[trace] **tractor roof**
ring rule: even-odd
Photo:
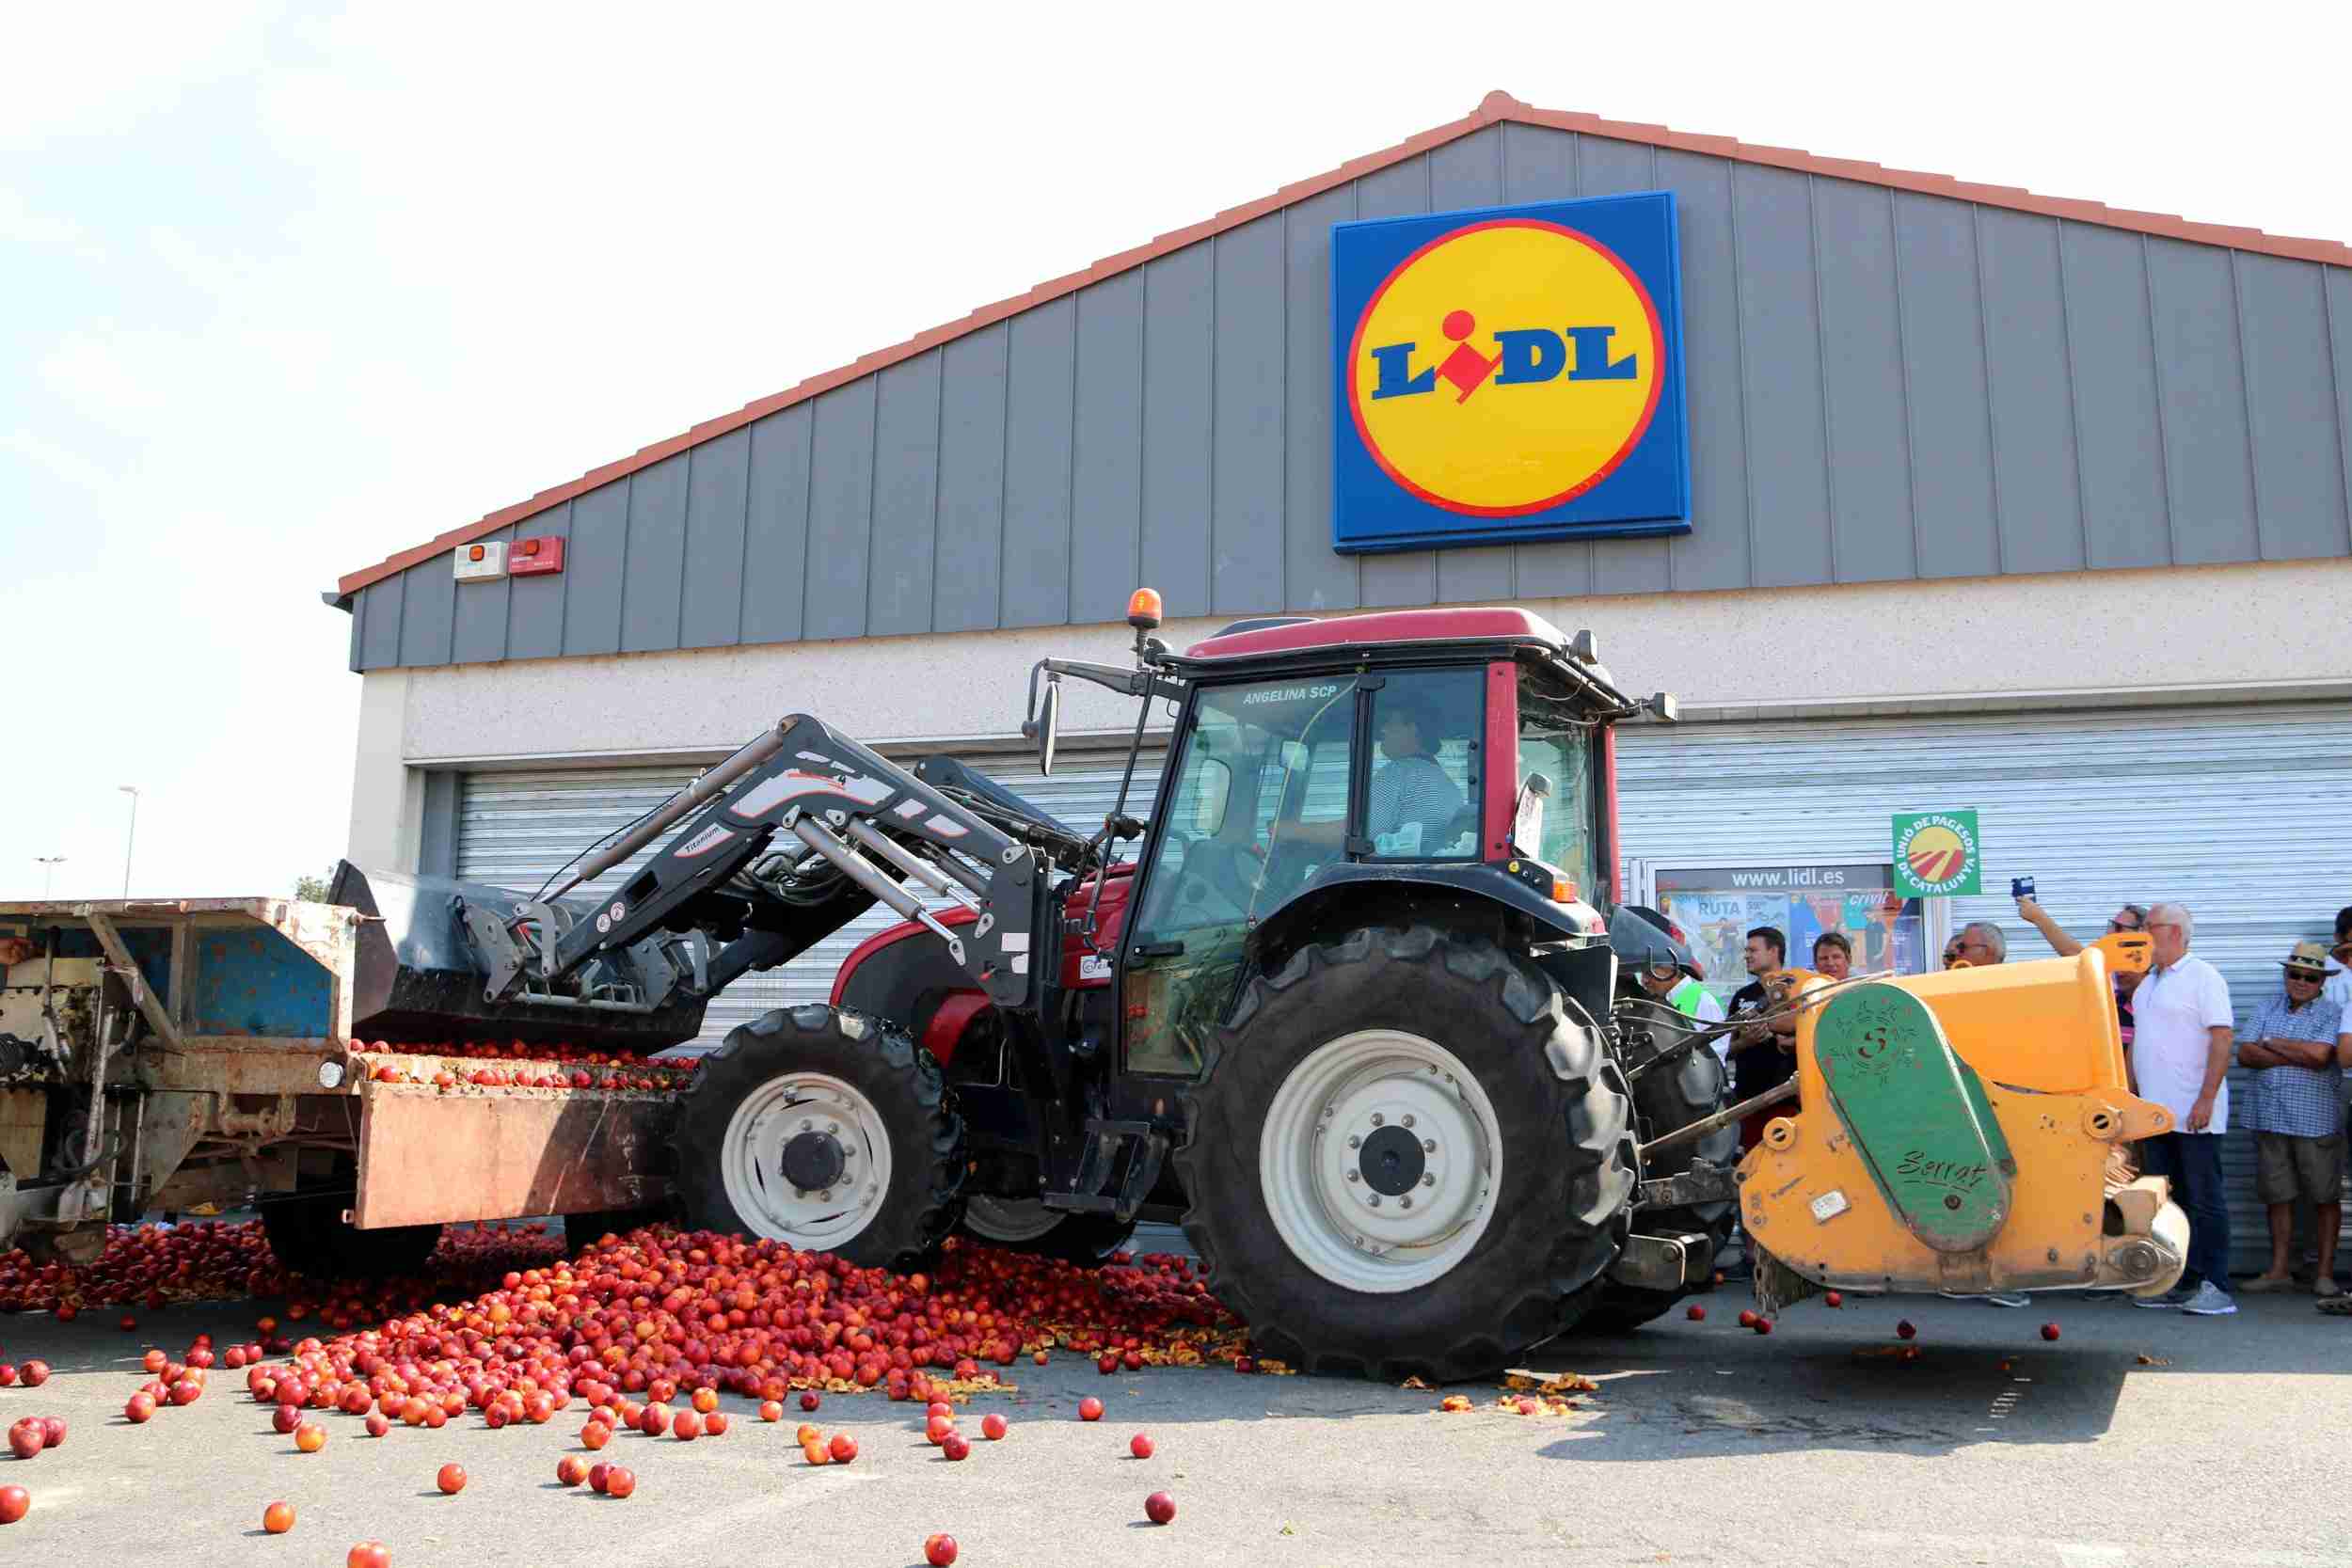
[[[1556,626],[1530,611],[1513,607],[1394,610],[1319,619],[1302,619],[1234,628],[1192,645],[1183,656],[1186,662],[1258,660],[1273,656],[1338,649],[1486,642],[1535,646],[1556,655],[1565,651],[1568,641]]]

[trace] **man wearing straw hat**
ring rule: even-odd
[[[2244,1120],[2255,1132],[2258,1196],[2265,1206],[2272,1257],[2267,1271],[2241,1287],[2248,1291],[2264,1292],[2294,1289],[2288,1266],[2296,1203],[2299,1198],[2312,1203],[2319,1263],[2312,1292],[2325,1300],[2340,1293],[2332,1276],[2345,1167],[2345,1132],[2339,1119],[2342,1076],[2336,1045],[2344,1025],[2342,1007],[2321,996],[2328,974],[2328,955],[2321,942],[2299,942],[2282,964],[2282,992],[2261,1005],[2238,1037],[2237,1060],[2254,1072]]]

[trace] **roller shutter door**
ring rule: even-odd
[[[2225,974],[2241,1022],[2281,985],[2278,963],[2296,941],[2327,936],[2335,911],[2352,899],[2352,716],[2340,704],[2010,714],[1943,718],[1628,727],[1619,733],[1621,831],[1628,858],[1714,863],[1885,860],[1895,811],[1976,806],[1984,838],[1983,897],[1955,900],[1952,921],[1997,920],[2016,958],[2048,956],[2043,939],[2019,920],[2007,892],[2011,876],[2033,875],[2042,905],[2075,936],[2098,935],[2117,903],[2181,900],[2196,916],[2193,950]],[[2252,1188],[2252,1137],[2241,1126],[2227,1136],[2234,1267],[2250,1274],[2267,1263],[2266,1227]],[[2247,1072],[2232,1072],[2233,1106],[2243,1106]]]
[[[694,776],[693,767],[476,772],[462,780],[457,841],[458,877],[527,892],[537,888],[571,857],[658,805]],[[898,918],[879,905],[788,965],[741,977],[709,1005],[702,1036],[691,1049],[714,1046],[729,1028],[776,1007],[827,1000],[838,965],[856,943]],[[1117,796],[1125,754],[1064,752],[1052,778],[1041,778],[1028,758],[978,757],[973,765],[1074,830],[1089,833],[1098,830]],[[1148,816],[1165,758],[1164,750],[1147,749],[1138,759],[1126,807],[1130,816]],[[596,893],[619,886],[653,857],[651,847],[588,885]]]

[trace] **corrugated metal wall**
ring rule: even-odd
[[[353,669],[1119,620],[1133,586],[1157,586],[1173,617],[2323,557],[2352,554],[2344,477],[2352,461],[2352,272],[1610,139],[1507,123],[1478,132],[1029,310],[645,467],[491,537],[556,533],[571,541],[564,575],[458,587],[442,555],[361,591],[353,610]],[[1694,528],[1690,536],[1344,557],[1332,552],[1329,226],[1338,220],[1669,188],[1680,203]]]
[[[2016,958],[2049,956],[2045,942],[2018,919],[2007,890],[2011,876],[2034,875],[2041,902],[2074,935],[2096,936],[2118,903],[2181,900],[2197,919],[2192,950],[2223,972],[2241,1022],[2281,987],[2278,964],[2296,942],[2328,934],[2335,911],[2352,899],[2352,716],[2340,704],[2243,709],[1993,715],[1948,719],[1629,728],[1620,731],[1621,827],[1628,857],[1705,863],[1885,860],[1895,811],[1975,806],[1984,837],[1983,897],[1955,900],[1952,921],[1997,920]],[[2229,1133],[2224,1161],[2233,1177],[2233,1254],[2239,1270],[2257,1272],[2268,1258],[2264,1214],[2251,1191],[2252,1138],[2242,1127]],[[2248,1072],[2233,1069],[2232,1095],[2239,1106]]]
[[[470,774],[461,781],[456,874],[465,879],[530,892],[570,858],[665,800],[697,771],[687,768],[522,771]],[[789,965],[744,976],[711,1004],[696,1049],[714,1047],[728,1029],[774,1008],[826,1000],[841,962],[857,943],[898,919],[879,905]],[[1052,779],[1039,777],[1032,762],[980,758],[976,765],[1072,828],[1089,833],[1099,829],[1117,795],[1124,757],[1094,752],[1062,757]],[[1148,816],[1166,755],[1154,748],[1139,756],[1127,807],[1130,816]],[[592,895],[618,887],[653,857],[650,847],[587,885]]]

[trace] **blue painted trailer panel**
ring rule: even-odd
[[[327,1035],[330,1011],[330,973],[276,929],[256,925],[228,929],[199,929],[194,938],[192,1004],[186,1027],[191,1034],[317,1038]]]

